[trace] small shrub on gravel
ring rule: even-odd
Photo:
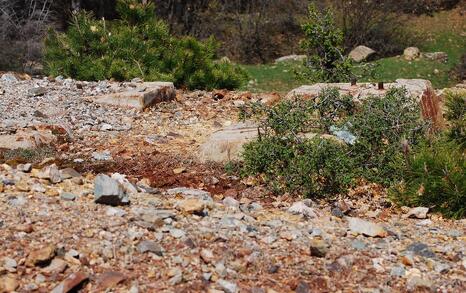
[[[457,143],[450,141],[444,138],[441,138],[425,144],[416,149],[410,157],[409,163],[403,173],[403,181],[390,189],[391,198],[400,205],[413,206],[427,206],[446,215],[444,216],[455,218],[462,218],[466,216],[466,166],[465,153]]]
[[[430,124],[420,118],[420,109],[419,104],[416,98],[408,95],[406,89],[402,88],[397,89],[393,88],[388,91],[384,97],[371,97],[364,101],[360,109],[347,121],[351,132],[357,137],[356,143],[352,147],[352,156],[356,160],[363,171],[363,177],[373,182],[388,185],[401,178],[401,170],[405,164],[405,158],[407,149],[412,146],[418,144],[423,138]]]
[[[466,122],[466,96],[464,91],[446,92],[446,116],[449,126],[444,132],[427,140],[413,151],[408,158],[408,162],[402,173],[403,181],[390,189],[390,194],[393,200],[401,205],[416,206],[427,206],[442,213],[447,217],[458,218],[466,218],[466,154],[465,150],[466,134],[465,126]]]
[[[81,12],[74,14],[72,22],[66,33],[61,33],[50,31],[45,43],[45,57],[47,73],[54,76],[63,75],[82,80],[102,80],[106,79],[129,80],[136,77],[140,77],[147,81],[154,80],[173,81],[176,86],[192,89],[205,89],[220,88],[233,89],[239,87],[246,79],[246,74],[241,68],[226,62],[215,62],[217,45],[214,40],[202,42],[190,37],[177,38],[171,35],[166,24],[156,18],[154,4],[146,1],[126,0],[118,0],[117,11],[121,18],[113,21],[99,20],[95,19],[89,12]]]
[[[245,175],[260,175],[274,190],[295,192],[313,197],[337,194],[343,192],[358,177],[387,186],[401,178],[406,162],[407,150],[420,142],[430,124],[422,121],[416,99],[408,95],[406,89],[391,89],[382,97],[371,96],[366,98],[358,107],[349,96],[341,96],[337,89],[325,89],[317,98],[307,101],[297,99],[284,101],[272,107],[256,104],[249,105],[243,109],[241,116],[242,120],[255,119],[259,126],[259,138],[245,146],[243,154],[243,171]]]
[[[455,92],[451,91],[446,93],[445,105],[446,107],[446,117],[445,117],[448,121],[450,127],[448,131],[448,136],[451,140],[456,141],[463,150],[466,148],[466,90],[460,90]]]

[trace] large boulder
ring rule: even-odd
[[[411,61],[416,59],[420,57],[421,52],[420,52],[419,48],[415,47],[409,47],[405,49],[403,55],[404,59]]]
[[[90,97],[88,98],[96,103],[121,107],[130,108],[134,108],[141,110],[161,102],[169,101],[175,98],[176,94],[174,85],[170,82],[144,82],[136,85],[136,87],[108,94]]]
[[[257,126],[252,123],[238,123],[225,128],[214,133],[211,136],[200,148],[200,157],[201,161],[226,162],[234,160],[238,160],[244,144],[254,139],[258,136]]]
[[[348,57],[352,59],[356,62],[361,62],[366,60],[371,56],[377,52],[368,47],[361,45],[355,48],[349,53]]]

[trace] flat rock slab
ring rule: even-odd
[[[319,95],[322,90],[328,88],[337,88],[342,95],[350,95],[356,98],[364,98],[371,95],[384,96],[389,88],[398,88],[405,87],[409,94],[415,96],[420,100],[426,91],[434,91],[431,82],[427,80],[417,79],[398,79],[393,83],[386,83],[383,90],[379,90],[377,84],[367,83],[359,83],[356,85],[352,85],[349,83],[318,83],[311,85],[304,85],[295,89],[294,89],[287,94],[286,99],[300,98],[309,99],[313,98]]]
[[[57,140],[56,136],[49,131],[41,131],[30,130],[26,131],[19,131],[15,134],[0,135],[0,148],[9,149],[32,149],[37,148],[44,145],[49,145]]]
[[[142,110],[158,103],[173,100],[176,94],[174,85],[170,82],[146,82],[139,84],[134,88],[133,88],[122,91],[98,96],[90,97],[88,98],[96,103],[120,107],[131,108]]]
[[[384,84],[384,89],[379,90],[378,85],[370,83],[359,83],[356,85],[352,85],[349,83],[318,83],[311,85],[304,85],[289,92],[285,98],[289,100],[297,98],[306,99],[312,99],[318,96],[323,89],[330,88],[337,88],[341,95],[350,95],[355,99],[363,100],[370,96],[384,96],[390,88],[404,88],[407,90],[408,94],[416,98],[419,103],[422,112],[422,116],[427,119],[433,121],[435,127],[442,128],[444,124],[442,115],[440,98],[435,93],[435,91],[430,81],[421,79],[398,79],[393,83],[388,83]]]
[[[211,136],[200,148],[200,160],[206,162],[210,161],[215,162],[221,162],[223,163],[240,159],[240,155],[244,144],[254,139],[258,136],[257,126],[251,123],[238,123],[225,128],[214,133]]]

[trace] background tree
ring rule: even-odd
[[[310,5],[308,9],[308,18],[302,27],[305,36],[302,42],[302,48],[307,52],[306,69],[299,74],[301,78],[308,79],[312,81],[329,82],[348,82],[353,76],[353,67],[350,59],[344,56],[343,40],[344,42],[343,32],[336,26],[332,12],[327,8],[321,13],[315,5]]]

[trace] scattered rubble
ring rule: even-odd
[[[5,92],[0,101],[0,138],[11,135],[16,136],[23,131],[46,131],[57,138],[49,144],[55,151],[42,153],[34,142],[29,150],[0,150],[0,292],[188,292],[359,292],[423,290],[427,286],[441,292],[462,292],[466,289],[465,222],[445,220],[424,210],[410,214],[386,206],[382,189],[372,185],[361,186],[364,191],[333,202],[302,200],[286,195],[272,196],[259,184],[227,174],[222,164],[204,163],[200,154],[210,154],[221,162],[235,155],[242,144],[257,134],[255,127],[236,126],[237,101],[261,100],[261,95],[227,92],[222,99],[214,100],[210,92],[177,92],[175,99],[159,103],[142,110],[98,104],[84,97],[105,95],[142,86],[142,80],[123,84],[108,82],[79,82],[65,78],[28,80],[3,75],[0,83]],[[36,87],[46,87],[45,95],[29,96],[29,90]],[[93,154],[104,154],[105,160],[96,160]],[[36,121],[49,128],[36,128]],[[216,145],[213,141],[223,141],[225,146]]]

